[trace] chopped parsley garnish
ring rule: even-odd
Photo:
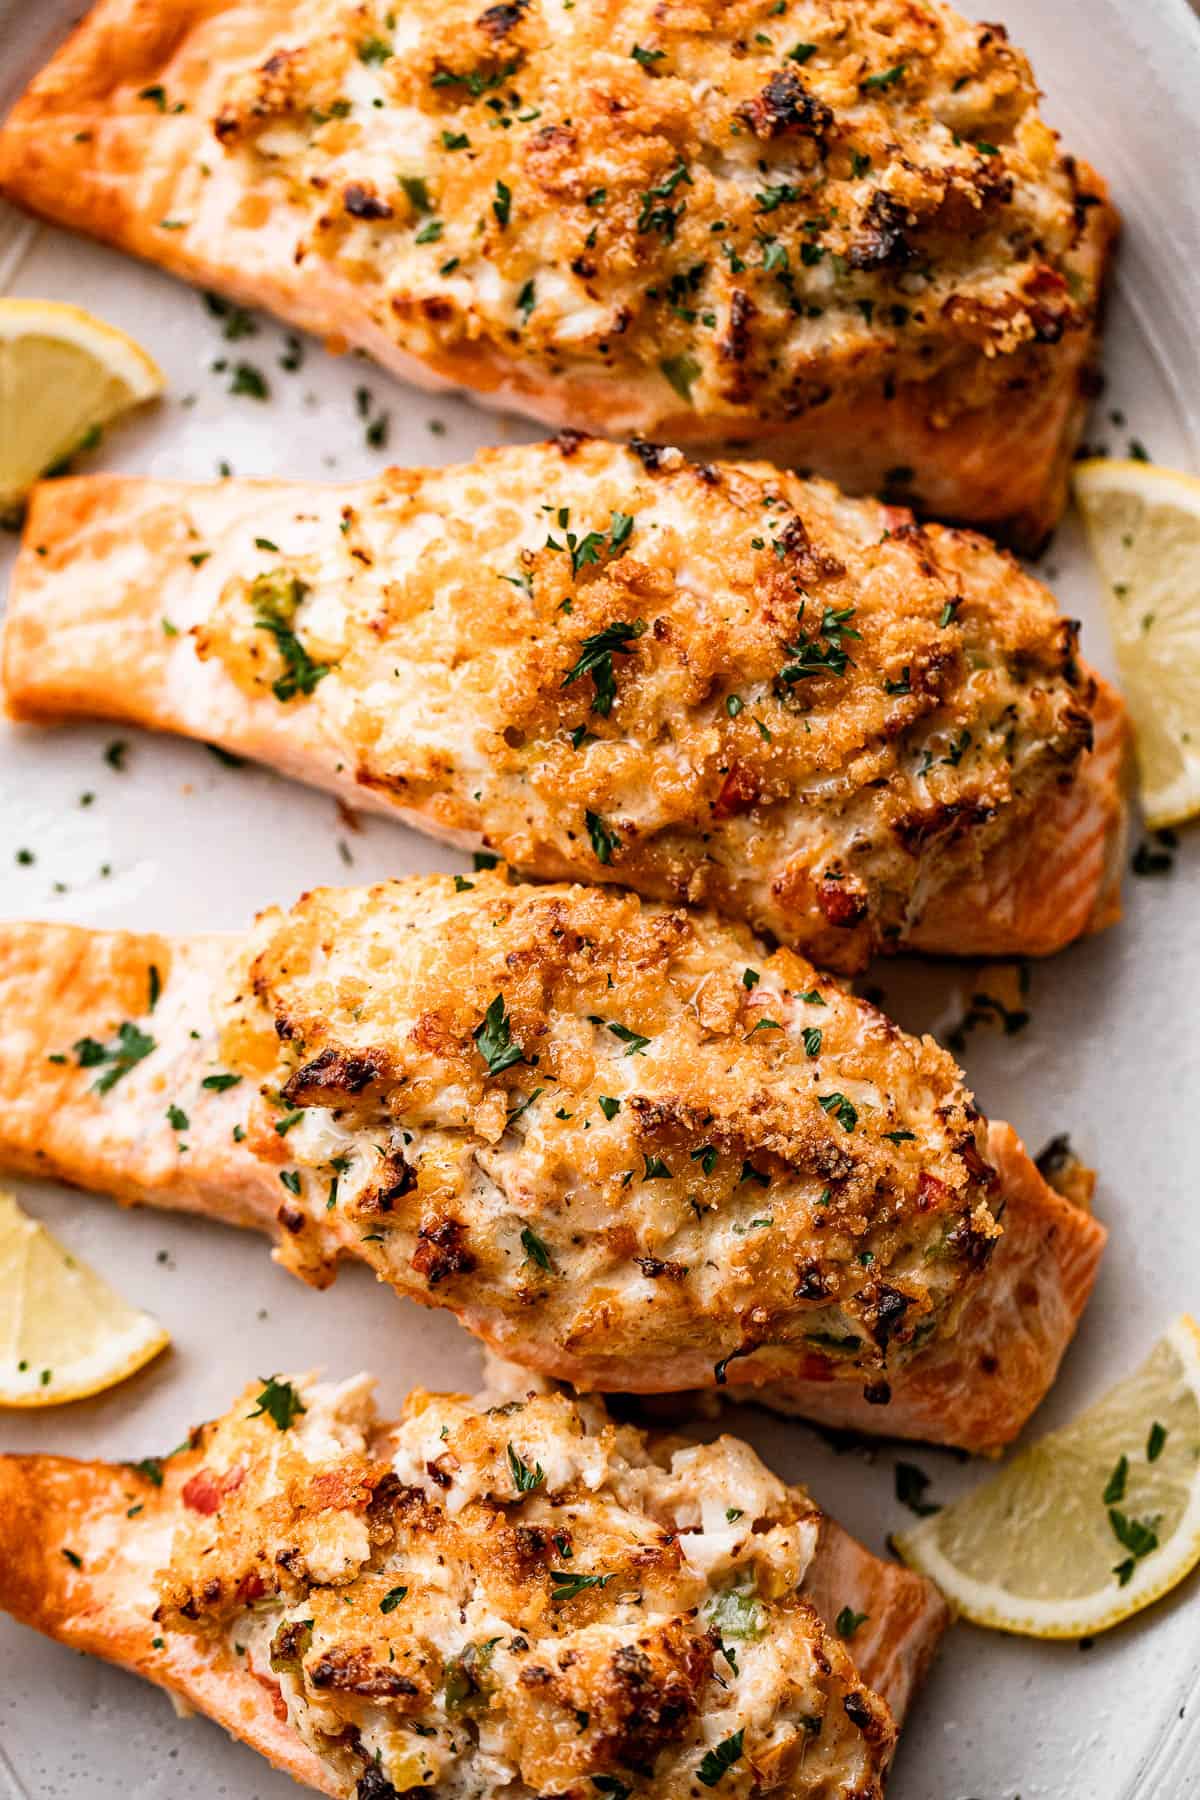
[[[1149,1433],[1146,1448],[1146,1457],[1148,1462],[1152,1463],[1158,1460],[1166,1443],[1168,1431],[1160,1422],[1155,1421],[1152,1425]]]
[[[221,1072],[204,1078],[201,1083],[201,1088],[218,1092],[224,1092],[241,1083],[243,1076],[227,1072]]]
[[[763,1017],[758,1020],[752,1028],[748,1036],[751,1036],[761,1030],[783,1030],[779,1022],[767,1017]]]
[[[409,1590],[407,1586],[399,1585],[391,1589],[380,1602],[379,1609],[381,1613],[387,1614],[393,1611],[406,1597]]]
[[[414,244],[421,245],[439,242],[443,231],[443,221],[436,219],[430,219],[414,236]]]
[[[652,1039],[641,1035],[624,1025],[617,1022],[609,1022],[606,1027],[609,1032],[628,1045],[625,1053],[627,1057],[643,1053]],[[592,1022],[602,1022],[597,1020]]]
[[[149,999],[148,1010],[153,1012],[161,995],[161,980],[160,973],[156,965],[150,964],[148,970],[148,995]]]
[[[164,1477],[161,1458],[151,1457],[125,1464],[128,1468],[148,1480],[156,1487],[162,1487]]]
[[[1156,1530],[1146,1523],[1129,1517],[1115,1507],[1110,1507],[1108,1513],[1111,1528],[1120,1545],[1131,1553],[1129,1557],[1114,1567],[1113,1571],[1118,1577],[1120,1585],[1124,1586],[1132,1576],[1136,1562],[1158,1548],[1159,1542]]]
[[[380,65],[390,59],[394,53],[391,45],[383,38],[373,35],[360,42],[357,47],[358,58],[365,65]]]
[[[188,1130],[190,1121],[187,1113],[175,1104],[170,1104],[165,1115],[173,1130],[178,1131]]]
[[[1102,1498],[1105,1505],[1114,1505],[1124,1499],[1125,1495],[1129,1468],[1128,1457],[1122,1454],[1111,1472],[1103,1492]]]
[[[443,129],[441,136],[443,147],[448,151],[455,151],[469,147],[469,136],[465,133],[456,133]]]
[[[740,1759],[743,1751],[744,1729],[739,1730],[706,1753],[697,1770],[697,1777],[702,1784],[710,1788],[717,1786],[726,1772]]]
[[[884,1139],[895,1144],[907,1141],[915,1141],[915,1133],[905,1130],[898,1130],[881,1134]]]
[[[808,61],[818,48],[817,44],[801,42],[795,45],[787,54],[786,60],[792,60],[802,65]]]
[[[837,1615],[835,1622],[835,1628],[839,1636],[844,1639],[850,1639],[863,1624],[869,1619],[869,1614],[856,1612],[848,1605],[842,1607]]]
[[[637,222],[638,233],[659,232],[669,244],[674,241],[678,223],[686,209],[686,199],[681,199],[676,205],[656,204],[670,200],[681,183],[692,186],[692,180],[685,163],[680,159],[675,168],[659,184],[641,193],[642,209]]]
[[[536,294],[534,278],[530,277],[523,285],[519,292],[515,303],[516,309],[521,315],[523,322],[527,322],[536,303]]]
[[[272,684],[272,692],[279,701],[286,703],[298,695],[310,696],[318,684],[330,671],[330,665],[313,661],[294,630],[296,614],[308,591],[307,585],[282,569],[259,575],[251,585],[250,594],[256,627],[269,633],[275,640],[285,671]]]
[[[806,678],[824,674],[842,676],[853,661],[844,648],[843,640],[847,638],[860,639],[862,635],[847,623],[854,615],[855,607],[840,609],[826,608],[814,637],[786,645],[787,654],[795,660],[782,669],[780,678],[790,686]],[[776,540],[777,553],[783,540]],[[802,623],[804,609],[802,605],[799,615]]]
[[[602,816],[592,810],[585,810],[585,819],[593,850],[599,862],[603,865],[610,864],[614,850],[621,848],[621,840],[608,826]]]
[[[507,1446],[507,1460],[516,1491],[523,1494],[533,1491],[544,1481],[544,1471],[539,1462],[532,1469],[524,1461],[510,1441]]]
[[[631,58],[647,69],[652,69],[653,65],[665,57],[666,53],[663,49],[648,50],[635,43],[630,52]]]
[[[520,1241],[528,1259],[547,1272],[553,1272],[553,1264],[548,1248],[532,1228],[527,1225],[522,1228]]]
[[[71,1549],[64,1546],[61,1551],[64,1557],[75,1569],[82,1569],[82,1559],[78,1553]]]
[[[259,1378],[264,1384],[256,1400],[255,1410],[247,1418],[254,1418],[264,1415],[269,1416],[279,1431],[288,1430],[297,1417],[307,1411],[292,1383],[273,1377]]]
[[[107,1094],[122,1077],[156,1048],[155,1039],[129,1021],[124,1021],[118,1029],[115,1039],[106,1045],[90,1037],[81,1038],[73,1046],[80,1068],[108,1066],[92,1085],[92,1092]]]
[[[298,1197],[301,1193],[301,1177],[296,1169],[280,1171],[279,1179],[289,1192]]]
[[[591,675],[594,688],[591,710],[604,717],[610,716],[616,696],[616,684],[613,663],[613,655],[630,655],[632,642],[641,637],[647,629],[646,620],[639,619],[629,622],[621,620],[614,621],[598,632],[584,637],[580,646],[580,655],[561,683],[564,688],[586,675]]]
[[[644,1163],[644,1169],[643,1180],[670,1179],[672,1175],[670,1168],[660,1156],[643,1153]]]
[[[471,1034],[487,1066],[489,1074],[494,1076],[525,1059],[521,1045],[513,1041],[503,995],[499,993],[488,1007],[483,1019]]]
[[[862,90],[881,90],[890,88],[900,82],[907,72],[907,64],[903,63],[893,66],[887,70],[864,78],[859,85]]]
[[[548,1572],[553,1585],[550,1598],[553,1604],[562,1603],[589,1589],[598,1588],[602,1589],[615,1579],[615,1575],[580,1574],[553,1569]]]
[[[804,1003],[821,1006],[826,1006],[825,1001],[819,990],[813,989],[797,994],[797,999]]]
[[[803,1041],[806,1054],[810,1057],[815,1057],[820,1053],[822,1042],[822,1030],[818,1027],[807,1027],[803,1033]]]
[[[920,1517],[930,1516],[941,1509],[938,1504],[925,1500],[924,1495],[930,1484],[930,1478],[920,1467],[905,1461],[898,1461],[894,1470],[895,1494],[899,1502]]]
[[[714,1145],[706,1145],[690,1152],[691,1160],[699,1162],[705,1175],[710,1176],[715,1169],[717,1158],[717,1151]]]
[[[685,353],[661,359],[659,364],[660,370],[676,393],[686,402],[690,403],[692,386],[701,373],[701,363],[694,357]]]
[[[284,1136],[305,1117],[304,1111],[300,1109],[291,1112],[275,1122],[274,1129],[279,1136]]]
[[[620,1100],[612,1097],[601,1095],[597,1100],[606,1120],[611,1121],[620,1110],[621,1104]]]
[[[492,204],[492,210],[502,229],[508,226],[511,213],[511,190],[503,181],[497,180],[495,184],[495,197]]]
[[[423,177],[402,175],[397,178],[399,184],[415,211],[421,214],[429,213],[431,208],[426,181]]]
[[[233,376],[228,390],[231,395],[244,395],[265,402],[269,397],[269,386],[265,377],[254,365],[240,360],[234,367]]]
[[[846,1133],[852,1133],[858,1121],[857,1110],[849,1100],[838,1091],[829,1095],[817,1096],[819,1104],[826,1113],[834,1117]]]

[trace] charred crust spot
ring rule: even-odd
[[[993,1253],[994,1239],[975,1228],[970,1214],[963,1216],[947,1236],[947,1247],[974,1273],[979,1273],[985,1268]]]
[[[303,1105],[319,1095],[326,1093],[343,1096],[357,1096],[380,1074],[379,1068],[373,1058],[345,1053],[332,1048],[321,1052],[292,1075],[282,1090],[283,1098],[293,1105]],[[277,1019],[276,1030],[281,1037],[290,1036],[290,1030],[285,1032]]]
[[[883,190],[875,190],[863,216],[861,234],[849,245],[847,259],[852,269],[870,271],[885,268],[905,268],[914,260],[915,252],[906,232],[915,222],[904,206]]]
[[[833,112],[809,90],[793,69],[775,71],[760,93],[737,109],[739,118],[750,125],[756,136],[768,140],[783,136],[807,136],[821,141],[833,122]]]
[[[371,221],[393,218],[393,211],[390,205],[370,189],[358,183],[351,183],[344,188],[342,197],[345,210],[354,218]]]
[[[466,1230],[461,1222],[452,1218],[444,1218],[421,1228],[410,1265],[424,1277],[431,1288],[453,1275],[471,1273],[476,1268],[476,1258],[465,1246]]]
[[[793,1290],[794,1297],[801,1300],[820,1301],[828,1296],[829,1290],[826,1276],[818,1263],[814,1261],[802,1266],[797,1272],[797,1283]]]
[[[589,434],[572,428],[564,428],[553,436],[550,442],[555,445],[564,459],[570,459],[575,455],[582,445],[589,441]]]
[[[654,1280],[663,1278],[678,1282],[684,1279],[687,1273],[687,1266],[676,1261],[662,1260],[652,1255],[634,1257],[634,1260],[646,1278]]]
[[[757,312],[754,302],[748,293],[738,288],[733,290],[730,299],[728,324],[725,336],[718,341],[718,352],[725,359],[740,363],[745,361],[750,351],[751,323]]]
[[[891,1404],[892,1392],[889,1381],[880,1380],[865,1385],[863,1391],[863,1398],[866,1404],[884,1406]]]
[[[843,1708],[850,1721],[872,1742],[880,1740],[887,1735],[887,1723],[872,1704],[865,1690],[853,1690],[843,1697]]]
[[[392,1151],[381,1165],[379,1180],[360,1196],[357,1203],[359,1210],[375,1213],[391,1212],[396,1201],[414,1190],[418,1184],[416,1172],[399,1151]]]
[[[477,20],[477,26],[492,42],[498,42],[506,36],[520,23],[526,9],[527,0],[505,0],[505,3],[497,4],[486,9]]]
[[[355,1789],[355,1800],[401,1800],[395,1786],[383,1774],[378,1765],[371,1763],[360,1778]]]
[[[289,1203],[285,1202],[279,1206],[276,1217],[279,1223],[285,1230],[292,1234],[297,1234],[303,1229],[306,1223],[305,1215],[298,1209]]]
[[[636,438],[629,443],[629,448],[638,458],[648,473],[656,473],[661,470],[669,454],[667,447]]]
[[[332,1649],[323,1653],[306,1671],[308,1679],[316,1689],[349,1693],[366,1698],[390,1699],[416,1696],[420,1691],[416,1683],[392,1669],[375,1666],[369,1647],[355,1649]]]
[[[886,1352],[892,1337],[900,1327],[912,1302],[912,1297],[882,1282],[875,1282],[859,1292],[855,1298],[862,1304],[864,1322],[871,1332],[881,1352]]]
[[[998,1180],[998,1171],[994,1166],[987,1162],[980,1152],[973,1136],[968,1133],[959,1142],[957,1146],[968,1171],[975,1180],[982,1182],[989,1191],[996,1187]]]
[[[795,513],[778,534],[776,540],[794,571],[804,579],[815,583],[824,580],[837,580],[846,574],[845,564],[838,558],[814,545],[802,518]]]
[[[660,1645],[660,1659],[653,1659],[643,1648],[633,1644],[619,1646],[609,1660],[609,1681],[604,1684],[604,1717],[595,1751],[604,1764],[618,1763],[637,1768],[649,1767],[663,1747],[683,1737],[697,1713],[701,1688],[710,1675],[714,1651],[707,1639],[689,1638],[682,1644],[669,1642]]]

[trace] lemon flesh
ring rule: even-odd
[[[89,1396],[116,1385],[156,1356],[169,1342],[168,1334],[151,1316],[128,1305],[99,1275],[70,1254],[42,1225],[24,1213],[10,1194],[0,1193],[0,1406],[16,1408],[46,1406]]]
[[[115,417],[162,392],[165,381],[155,362],[130,337],[79,308],[58,302],[0,298],[0,509],[15,506],[42,474],[78,449]]]
[[[1200,812],[1200,479],[1142,462],[1093,459],[1077,466],[1074,488],[1100,574],[1122,682],[1134,725],[1143,805],[1148,824],[1155,830],[1177,824]]]
[[[906,1563],[932,1578],[964,1616],[982,1625],[1033,1637],[1072,1638],[1104,1630],[1135,1613],[1179,1583],[1200,1560],[1200,1327],[1186,1315],[1173,1324],[1140,1368],[1067,1426],[1017,1454],[994,1478],[894,1540]]]

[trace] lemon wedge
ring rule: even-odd
[[[1200,813],[1200,479],[1141,461],[1095,459],[1078,464],[1074,479],[1075,492],[1099,569],[1122,682],[1134,724],[1143,806],[1149,827],[1161,830]]]
[[[163,392],[163,374],[147,353],[126,334],[77,307],[65,303],[0,297],[0,510],[16,506],[40,475],[90,442],[106,424],[129,409]]]
[[[151,1316],[128,1305],[100,1276],[73,1256],[39,1223],[23,1212],[12,1195],[0,1192],[0,1406],[17,1408],[46,1406],[87,1397],[115,1386],[160,1353],[170,1341],[167,1333]]]
[[[1020,1452],[994,1478],[895,1538],[897,1549],[909,1566],[932,1578],[964,1616],[981,1625],[1036,1638],[1074,1638],[1103,1631],[1136,1613],[1177,1585],[1200,1560],[1200,1326],[1186,1314],[1172,1325],[1140,1368],[1067,1426]]]

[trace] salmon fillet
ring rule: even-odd
[[[487,848],[534,875],[620,882],[662,899],[715,906],[837,968],[855,970],[881,949],[1016,955],[1050,952],[1116,913],[1111,854],[1121,832],[1122,703],[1078,661],[1075,630],[1047,590],[982,539],[758,465],[692,466],[677,452],[635,452],[575,438],[485,453],[458,469],[394,470],[374,482],[334,487],[253,482],[189,485],[106,476],[45,484],[35,493],[13,583],[4,647],[5,703],[19,720],[101,715],[199,736],[403,819],[462,847]]]
[[[242,938],[183,940],[46,925],[0,926],[0,1163],[139,1201],[257,1225],[277,1238],[276,1258],[316,1286],[330,1282],[341,1257],[362,1259],[399,1293],[449,1310],[501,1355],[585,1389],[658,1392],[720,1386],[829,1421],[982,1449],[1010,1440],[1046,1392],[1088,1297],[1106,1236],[1102,1226],[1046,1186],[1010,1127],[983,1121],[952,1058],[929,1039],[916,1039],[785,949],[771,954],[743,928],[640,901],[615,889],[515,886],[487,873],[308,893],[289,914],[271,910]]]
[[[377,1420],[365,1376],[339,1384],[276,1377],[249,1386],[225,1418],[197,1429],[172,1456],[119,1467],[46,1456],[0,1457],[0,1606],[54,1638],[139,1672],[208,1714],[300,1781],[329,1795],[388,1800],[422,1786],[494,1788],[501,1766],[529,1792],[568,1791],[573,1780],[604,1785],[629,1767],[653,1771],[653,1792],[669,1800],[692,1792],[704,1755],[736,1738],[722,1788],[745,1796],[768,1787],[803,1800],[879,1800],[903,1713],[949,1619],[933,1584],[872,1555],[825,1518],[802,1488],[785,1486],[736,1438],[700,1445],[611,1424],[602,1404],[534,1390],[498,1408],[457,1395],[412,1394],[398,1425]]]
[[[972,25],[941,0],[810,0],[801,38],[770,0],[601,0],[480,7],[479,0],[364,0],[101,0],[17,103],[0,137],[0,188],[13,201],[354,349],[426,387],[450,384],[551,423],[709,448],[731,444],[830,475],[855,491],[899,491],[932,514],[984,524],[1029,546],[1060,513],[1094,359],[1103,278],[1118,225],[1102,180],[1061,148],[1038,114],[1035,77],[1000,25]]]

